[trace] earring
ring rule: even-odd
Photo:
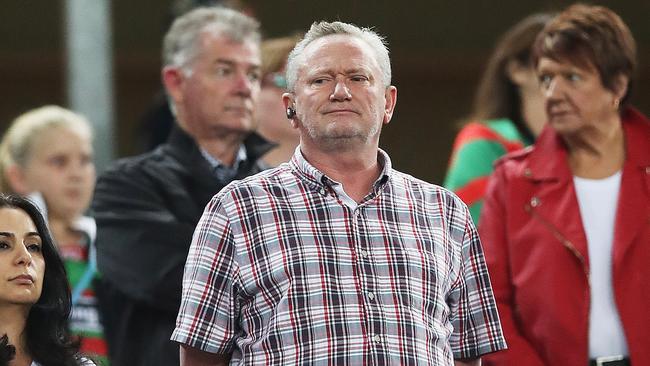
[[[619,98],[615,98],[613,102],[614,109],[617,110],[619,109],[620,104],[620,100]]]

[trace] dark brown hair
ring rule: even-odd
[[[531,56],[534,43],[538,34],[552,18],[552,14],[544,13],[537,13],[523,19],[508,30],[498,41],[489,59],[485,70],[482,76],[475,95],[471,119],[478,120],[484,120],[500,118],[508,118],[514,123],[522,134],[532,140],[532,134],[523,120],[521,109],[521,97],[519,89],[510,79],[507,72],[507,65],[512,60],[516,60],[522,65],[529,65],[533,67]]]
[[[73,366],[82,365],[83,361],[77,353],[78,344],[72,340],[67,324],[71,310],[71,299],[70,290],[63,262],[59,255],[43,215],[31,201],[16,195],[8,195],[0,193],[0,209],[4,208],[17,209],[24,211],[32,220],[41,238],[42,244],[42,251],[45,263],[45,268],[42,292],[40,298],[31,308],[27,319],[25,331],[26,337],[26,345],[31,357],[40,364],[46,366]],[[13,347],[4,341],[0,343],[0,360],[13,358]]]
[[[577,4],[567,8],[551,21],[547,25],[540,33],[535,43],[533,57],[536,65],[541,57],[546,57],[558,62],[569,62],[577,66],[585,68],[594,67],[599,73],[603,86],[608,89],[614,90],[618,75],[625,75],[629,80],[627,92],[620,102],[622,106],[628,101],[637,66],[636,55],[636,43],[628,27],[618,15],[606,7]]]

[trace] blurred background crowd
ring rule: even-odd
[[[161,39],[174,15],[203,0],[86,1],[60,0],[43,2],[5,1],[0,16],[0,92],[4,99],[0,106],[0,131],[4,131],[15,117],[32,108],[47,104],[66,106],[84,115],[94,124],[103,124],[100,128],[95,127],[95,150],[98,173],[113,158],[136,154],[146,149],[148,135],[143,137],[143,120],[156,95],[161,92],[160,67]],[[339,20],[372,27],[388,37],[395,85],[399,88],[399,102],[393,122],[384,132],[380,146],[387,150],[401,170],[433,183],[442,184],[458,124],[471,114],[473,94],[497,38],[519,20],[534,12],[560,10],[572,2],[559,0],[501,1],[412,1],[405,3],[395,1],[337,0],[324,2],[287,0],[281,1],[242,0],[229,3],[260,19],[264,38],[279,37],[305,30],[315,20]],[[591,2],[607,6],[621,16],[634,34],[638,46],[639,72],[632,104],[647,114],[650,110],[650,28],[647,18],[650,13],[650,2],[639,0]],[[83,15],[76,20],[88,22],[78,36],[97,38],[73,41],[101,49],[105,41],[105,51],[81,51],[80,59],[92,60],[79,66],[96,68],[85,72],[106,75],[106,83],[99,78],[88,82],[92,89],[81,86],[83,93],[71,90],[78,81],[72,68],[70,29],[76,6]],[[107,60],[96,60],[103,55]]]

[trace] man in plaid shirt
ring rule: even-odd
[[[391,75],[388,51],[381,37],[371,30],[340,22],[315,23],[290,55],[287,66],[288,92],[282,97],[292,126],[300,131],[301,142],[291,162],[227,186],[209,202],[194,234],[184,276],[182,303],[172,339],[181,344],[181,364],[186,365],[467,365],[480,365],[480,355],[506,348],[478,236],[465,205],[450,192],[392,169],[388,155],[377,147],[382,126],[391,120],[398,90],[390,84]]]

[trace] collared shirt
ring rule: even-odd
[[[213,174],[219,181],[226,182],[233,180],[237,174],[238,170],[240,164],[247,159],[247,154],[245,146],[242,144],[239,148],[233,164],[231,167],[227,166],[220,160],[214,157],[208,152],[204,148],[199,148],[202,155],[207,161],[211,167]]]
[[[380,150],[378,159],[384,170],[368,195],[355,208],[345,205],[332,187],[333,181],[307,162],[298,150],[290,162],[225,187],[208,205],[195,231],[186,265],[181,306],[172,340],[212,353],[232,354],[231,364],[260,365],[308,364],[313,365],[453,365],[453,358],[471,358],[506,348],[478,236],[465,205],[449,191],[393,170],[388,156]]]

